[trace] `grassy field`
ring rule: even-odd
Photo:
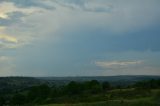
[[[159,89],[155,90],[152,90],[152,96],[148,97],[135,98],[129,99],[123,99],[119,98],[112,100],[104,101],[100,102],[86,103],[80,103],[72,104],[68,103],[62,104],[55,104],[41,105],[42,106],[160,106],[160,102],[155,101],[154,96],[158,92],[160,91]],[[117,89],[118,90],[114,90],[109,93],[114,93],[112,92],[116,93],[120,91]],[[132,89],[125,89],[121,91],[127,92],[125,91],[132,91]]]
[[[155,103],[148,98],[144,99],[134,100],[116,100],[101,102],[89,103],[85,103],[71,104],[68,103],[64,104],[56,104],[42,105],[43,106],[160,106],[160,104]]]
[[[160,106],[158,104],[150,103],[141,102],[139,103],[131,103],[133,102],[129,103],[128,102],[121,104],[123,103],[118,102],[114,102],[104,103],[106,102],[102,103],[96,102],[98,103],[94,103],[82,104],[57,104],[43,105],[46,106]]]
[[[39,86],[34,86],[18,93],[16,93],[10,94],[9,103],[7,100],[9,96],[4,97],[0,97],[0,106],[160,106],[160,80],[151,80],[147,82],[138,82],[138,84],[130,86],[112,86],[107,82],[101,83],[95,80],[91,80],[93,81],[89,81],[81,83],[72,81],[68,84],[63,86],[55,86],[51,87],[46,84],[38,85]]]

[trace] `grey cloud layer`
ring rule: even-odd
[[[54,9],[54,7],[52,7],[44,3],[44,0],[1,0],[0,2],[10,2],[14,3],[17,7],[23,8],[30,7],[38,7],[48,9]]]
[[[0,19],[0,26],[10,26],[12,24],[16,23],[20,23],[21,22],[21,18],[27,15],[23,14],[25,13],[19,12],[18,11],[16,12],[17,11],[13,12],[7,13],[8,18],[7,19],[1,18]]]
[[[73,10],[81,10],[89,12],[111,12],[112,8],[113,8],[112,5],[108,5],[108,3],[102,4],[104,3],[98,2],[92,1],[92,2],[88,0],[67,0],[69,1],[61,0],[56,0],[55,2],[65,7],[69,8]]]
[[[108,0],[1,0],[0,2],[3,6],[3,9],[7,11],[0,13],[0,48],[12,48],[8,50],[4,49],[0,49],[0,56],[3,60],[5,55],[7,57],[11,56],[15,58],[12,62],[16,67],[11,69],[6,68],[8,64],[4,64],[0,70],[4,70],[4,75],[13,71],[15,75],[58,75],[62,76],[66,75],[105,75],[128,74],[137,74],[135,73],[144,74],[160,74],[159,70],[160,68],[160,46],[159,48],[160,32],[159,28],[160,26],[160,10],[159,6],[160,2],[159,0]],[[102,69],[94,63],[90,63],[93,61],[99,61],[98,65],[105,67],[111,65],[117,68],[107,69],[109,68]],[[144,63],[136,60],[145,60]],[[131,50],[131,54],[127,52]],[[0,63],[4,63],[1,60]]]

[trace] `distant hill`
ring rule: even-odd
[[[108,101],[115,101],[119,100],[120,102],[118,103],[124,103],[124,100],[126,100],[125,102],[131,99],[137,99],[139,102],[139,96],[144,102],[144,98],[154,98],[157,91],[160,87],[160,80],[150,80],[153,79],[160,79],[160,76],[96,76],[94,77],[0,77],[0,106],[4,105],[9,106],[13,104],[15,106],[21,106],[22,104],[31,105],[45,104],[58,103],[73,103],[90,102],[105,101],[108,105]],[[100,83],[106,81],[110,82],[110,84],[108,83]],[[97,80],[100,82],[94,81],[90,81],[93,80]],[[76,82],[70,82],[72,81],[78,81]],[[84,81],[88,81],[89,82],[84,82]],[[77,83],[77,82],[81,82],[82,83]],[[156,88],[156,92],[155,91],[153,92]],[[59,86],[62,85],[64,86]]]
[[[44,80],[48,82],[49,83],[63,84],[67,83],[71,81],[76,81],[80,82],[84,81],[97,80],[101,82],[106,81],[110,82],[113,85],[125,85],[132,84],[138,81],[146,80],[155,79],[160,79],[160,76],[151,76],[147,75],[149,76],[143,75],[122,75],[118,76],[98,76],[82,77],[84,76],[80,77],[79,76],[77,77],[38,77],[38,79]]]
[[[4,94],[5,90],[6,92],[10,92],[16,90],[21,90],[27,88],[31,86],[37,85],[42,83],[43,81],[40,80],[32,77],[0,77],[0,94],[2,90]]]
[[[21,90],[35,85],[39,85],[44,83],[49,85],[52,86],[53,84],[60,85],[66,84],[70,82],[71,81],[76,81],[80,82],[94,80],[98,80],[100,82],[107,81],[111,83],[113,85],[128,85],[133,84],[138,81],[145,80],[156,79],[160,79],[160,76],[145,76],[141,75],[137,76],[131,76],[128,75],[124,76],[103,76],[87,77],[0,77],[0,91],[5,90],[3,89],[7,90],[7,92],[11,90]]]

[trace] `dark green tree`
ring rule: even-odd
[[[16,94],[12,97],[11,102],[11,104],[16,105],[21,105],[26,103],[26,97],[24,95],[20,94]]]
[[[85,87],[90,93],[98,93],[102,91],[102,85],[96,80],[91,80],[93,81],[86,82]]]
[[[102,87],[104,91],[107,90],[111,89],[111,86],[109,82],[106,81],[102,83]]]
[[[72,95],[79,94],[82,92],[82,85],[80,83],[73,81],[71,81],[66,87],[66,91],[70,94]]]
[[[29,102],[40,102],[38,101],[42,102],[42,100],[45,100],[48,96],[49,98],[51,90],[49,86],[45,84],[39,86],[35,86],[31,88],[30,89],[28,93],[28,96],[27,97]]]
[[[5,103],[5,99],[2,97],[0,97],[0,106],[3,106]]]

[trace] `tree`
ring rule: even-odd
[[[158,88],[158,80],[152,79],[149,81],[150,87],[150,88],[154,88],[152,89]]]
[[[80,94],[82,90],[82,87],[80,83],[73,81],[72,81],[66,86],[67,88],[66,89],[68,93],[72,95],[76,94]]]
[[[5,99],[2,97],[0,97],[0,106],[3,106],[5,103]]]
[[[39,86],[35,86],[30,89],[28,95],[28,101],[31,101],[29,102],[36,100],[38,101],[36,102],[38,102],[47,98],[48,97],[49,97],[51,90],[49,86],[45,84],[43,84]]]
[[[17,105],[21,105],[26,103],[26,97],[24,95],[20,94],[16,94],[12,97],[11,102],[11,104]]]
[[[106,81],[102,83],[102,86],[103,90],[109,90],[111,87],[110,83]]]
[[[93,81],[89,81],[85,83],[85,89],[89,91],[91,92],[89,93],[97,93],[102,91],[102,87],[100,83],[96,80],[91,80]]]

